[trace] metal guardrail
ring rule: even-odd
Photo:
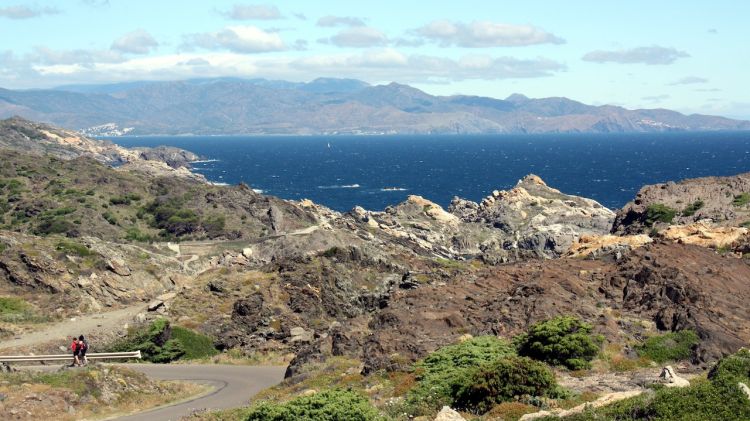
[[[63,361],[70,361],[74,358],[71,354],[55,355],[34,355],[12,356],[0,356],[0,363],[21,362]],[[89,360],[112,359],[140,359],[142,358],[140,349],[139,351],[127,352],[101,353],[94,353],[86,354],[86,358]]]

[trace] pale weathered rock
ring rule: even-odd
[[[687,225],[672,225],[660,232],[660,235],[666,239],[680,243],[698,245],[703,247],[718,248],[728,247],[742,238],[748,236],[748,229],[743,227],[720,227],[705,221],[700,221],[695,223]]]
[[[295,327],[290,329],[290,333],[291,337],[290,342],[311,342],[313,339],[314,332],[306,330],[301,327]]]
[[[118,257],[116,258],[112,258],[106,261],[107,268],[118,275],[123,276],[131,276],[131,271],[124,260]]]
[[[665,366],[662,371],[659,377],[661,382],[667,387],[676,387],[680,388],[689,386],[691,384],[688,380],[681,377],[676,374],[674,370],[671,366]]]
[[[156,297],[157,300],[163,301],[167,301],[171,300],[175,298],[177,294],[176,292],[167,292]]]
[[[746,397],[750,400],[750,389],[745,383],[739,382],[738,385],[738,387],[742,390]]]
[[[444,406],[441,410],[437,415],[434,421],[466,421],[459,413],[447,406]]]
[[[578,240],[572,244],[570,248],[564,256],[567,257],[590,257],[594,258],[616,252],[621,252],[640,247],[646,244],[652,243],[654,240],[647,235],[643,234],[628,236],[618,236],[608,234],[599,236],[584,235],[578,238]]]
[[[584,403],[567,410],[562,410],[560,409],[548,411],[545,410],[534,413],[523,415],[520,419],[520,421],[527,421],[552,416],[562,418],[574,415],[579,414],[588,409],[595,409],[603,407],[625,399],[628,399],[639,395],[643,393],[643,389],[609,393],[591,402]]]
[[[149,312],[155,311],[164,306],[164,301],[160,300],[156,299],[158,300],[154,300],[149,303],[147,308]]]

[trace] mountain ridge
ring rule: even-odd
[[[383,85],[372,85],[353,79],[319,78],[307,83],[260,79],[209,78],[162,82],[145,81],[98,85],[74,85],[42,90],[17,91],[0,88],[0,118],[18,116],[83,131],[105,125],[114,125],[114,131],[103,135],[117,135],[126,127],[132,135],[192,135],[242,134],[265,135],[275,134],[298,135],[369,134],[493,134],[544,133],[581,133],[750,130],[750,122],[700,114],[686,115],[666,109],[628,109],[611,105],[594,106],[563,97],[529,98],[521,94],[513,94],[504,99],[466,95],[438,96],[429,94],[411,86],[393,82]]]

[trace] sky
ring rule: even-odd
[[[534,98],[562,96],[595,105],[610,104],[632,108],[666,108],[688,113],[700,113],[750,119],[750,85],[746,79],[750,65],[750,2],[741,0],[689,1],[555,1],[472,1],[324,1],[280,1],[269,3],[228,1],[116,0],[24,1],[0,0],[0,87],[11,89],[38,89],[70,84],[106,83],[139,80],[173,80],[222,76],[307,81],[320,77],[356,78],[374,84],[394,82],[408,84],[435,95],[465,94],[504,98],[516,92]]]

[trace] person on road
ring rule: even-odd
[[[87,360],[86,353],[88,349],[88,344],[84,336],[80,335],[78,339],[79,361],[79,365],[87,365],[88,361]]]
[[[72,339],[71,349],[73,353],[73,362],[70,367],[79,366],[80,366],[79,355],[79,348],[78,339],[74,336]]]

